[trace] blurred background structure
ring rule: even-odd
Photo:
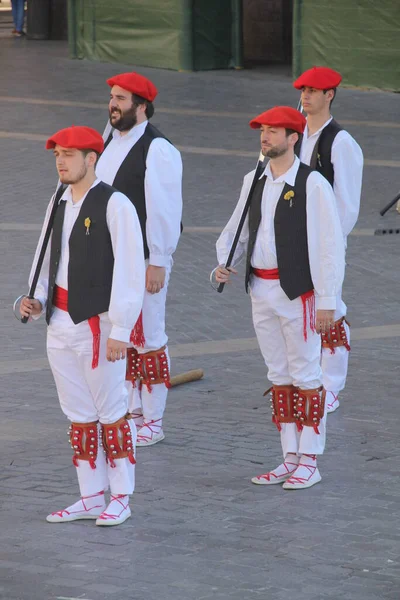
[[[63,0],[27,0],[27,32],[30,39],[69,39],[70,57],[90,60],[131,63],[136,65],[186,71],[280,65],[292,71],[293,78],[314,65],[327,65],[342,72],[344,85],[400,91],[400,45],[398,33],[400,29],[400,10],[399,1],[343,0],[237,0]],[[0,8],[11,3],[0,0]]]

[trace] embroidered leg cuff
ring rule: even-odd
[[[298,428],[301,432],[303,426],[313,427],[315,433],[319,434],[319,429],[318,429],[320,422],[324,415],[325,401],[326,392],[321,386],[320,388],[308,390],[304,390],[298,389],[297,414],[298,424]]]
[[[168,360],[165,346],[158,350],[140,354],[133,348],[128,349],[127,356],[127,370],[126,379],[132,381],[134,388],[138,380],[140,385],[145,384],[150,393],[152,389],[152,385],[164,383],[167,388],[171,388]]]
[[[126,373],[126,380],[132,382],[132,386],[136,388],[137,380],[140,380],[141,370],[141,361],[140,356],[135,348],[127,348]]]
[[[281,386],[274,386],[265,392],[264,396],[271,392],[271,399],[272,421],[277,427],[280,432],[282,428],[280,423],[292,423],[296,422],[296,405],[298,397],[298,390],[292,385],[283,385]]]
[[[131,417],[130,415],[126,415],[118,420],[117,422],[109,424],[103,424],[103,444],[107,462],[113,467],[115,467],[114,459],[128,458],[131,463],[135,464],[134,450],[130,425],[128,421]]]
[[[98,422],[84,423],[78,423],[72,422],[68,431],[71,447],[74,450],[73,463],[77,468],[79,464],[77,460],[83,460],[88,461],[91,467],[95,470],[98,451],[99,441]]]
[[[330,329],[329,333],[321,333],[322,347],[325,348],[329,348],[332,354],[336,353],[334,348],[344,346],[350,352],[350,346],[348,341],[345,326],[345,322],[349,326],[351,325],[346,321],[345,317],[343,317],[335,322]]]

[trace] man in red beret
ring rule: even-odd
[[[138,429],[138,447],[150,446],[164,439],[162,424],[169,386],[169,371],[168,340],[165,330],[165,308],[168,284],[173,261],[172,257],[177,245],[181,230],[182,202],[182,164],[180,153],[164,135],[149,122],[154,113],[153,102],[157,94],[157,89],[151,81],[138,73],[124,73],[111,78],[107,82],[110,87],[109,118],[113,129],[96,169],[98,177],[124,193],[134,205],[137,211],[143,234],[146,265],[146,288],[142,311],[143,337],[132,336],[128,360],[128,370],[131,411]]]
[[[307,116],[307,123],[303,135],[294,150],[302,162],[317,170],[329,181],[333,188],[345,245],[347,247],[347,237],[355,226],[359,213],[362,181],[363,159],[362,150],[353,137],[334,120],[331,114],[331,105],[336,94],[336,90],[342,79],[340,73],[325,67],[313,67],[302,74],[293,84],[295,88],[301,90],[302,105]],[[323,348],[322,353],[323,384],[327,392],[328,413],[336,410],[339,406],[338,394],[344,389],[347,375],[349,353],[350,331],[346,316],[347,308],[342,299],[342,289],[338,293],[335,315],[335,323],[328,335],[323,336],[322,341]]]
[[[288,107],[274,107],[249,122],[252,128],[260,129],[262,154],[270,159],[256,184],[250,206],[233,260],[233,268],[242,256],[246,257],[246,288],[250,288],[254,326],[261,351],[268,369],[268,377],[272,384],[272,420],[280,432],[284,461],[276,468],[251,480],[256,484],[267,485],[283,483],[284,489],[306,489],[322,480],[317,465],[317,456],[324,452],[326,429],[326,410],[322,385],[320,359],[321,343],[319,333],[328,331],[333,322],[336,305],[336,296],[342,282],[344,269],[344,246],[331,186],[323,176],[301,163],[294,153],[294,147],[305,126],[305,118],[295,109]],[[217,242],[217,252],[219,267],[215,270],[218,283],[227,283],[236,270],[225,265],[254,176],[254,171],[245,176],[237,207]]]
[[[31,284],[54,202],[56,207],[50,242],[42,266],[34,299],[23,298],[20,310],[22,316],[37,318],[45,312],[47,324],[47,352],[57,389],[62,410],[71,422],[69,434],[81,495],[79,500],[67,508],[50,514],[46,521],[56,523],[82,519],[96,519],[96,525],[118,525],[130,517],[129,496],[134,492],[135,476],[135,451],[136,429],[128,413],[128,395],[125,383],[125,357],[131,331],[140,314],[144,294],[145,270],[141,229],[135,209],[126,196],[96,178],[95,164],[104,146],[101,135],[89,127],[71,127],[58,132],[47,141],[46,148],[53,150],[61,186],[49,204],[30,277]],[[110,487],[110,503],[106,506],[104,492]]]

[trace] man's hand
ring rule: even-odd
[[[316,329],[317,333],[329,333],[330,328],[334,323],[334,318],[335,310],[317,310],[316,317]]]
[[[109,338],[108,338],[107,342],[106,357],[109,362],[115,362],[116,360],[125,359],[126,357],[127,343]]]
[[[25,296],[21,301],[19,309],[22,317],[28,317],[35,316],[39,315],[42,311],[42,305],[40,301],[35,299],[31,299]]]
[[[237,274],[237,272],[234,268],[230,267],[226,268],[222,265],[219,265],[215,271],[215,278],[218,283],[230,284],[231,283],[230,278],[230,273]]]
[[[157,294],[163,288],[165,283],[166,271],[165,267],[161,267],[150,265],[148,265],[146,272],[146,290],[151,294]]]

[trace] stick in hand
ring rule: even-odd
[[[238,226],[227,260],[225,266],[226,270],[230,267],[233,260],[234,256],[239,240],[244,224],[246,217],[250,207],[252,196],[254,192],[255,187],[264,167],[264,155],[260,152],[254,176],[248,195]],[[217,289],[218,293],[222,293],[225,283],[220,283]]]
[[[400,193],[390,202],[380,211],[380,215],[383,216],[384,216],[389,209],[400,200]]]

